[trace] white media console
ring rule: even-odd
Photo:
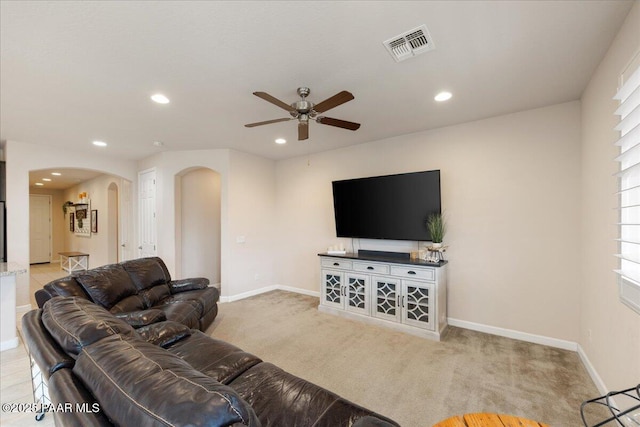
[[[318,309],[323,312],[349,317],[388,327],[418,336],[439,340],[447,326],[447,278],[446,261],[431,263],[425,261],[393,256],[387,253],[361,253],[355,254],[333,255],[327,254],[319,254],[321,266],[321,299]]]

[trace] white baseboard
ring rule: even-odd
[[[456,319],[448,318],[448,323],[449,325],[472,330],[524,341],[572,351],[578,351],[578,344],[575,342],[564,340],[538,335],[523,332],[515,330],[507,329]]]
[[[595,368],[590,361],[587,356],[582,347],[578,344],[577,352],[581,360],[592,380],[601,394],[602,396],[610,392],[605,385],[604,382],[598,374]]]
[[[19,343],[19,339],[16,337],[9,340],[4,341],[0,342],[0,351],[3,351],[15,348],[17,347]]]
[[[316,291],[312,291],[288,286],[280,285],[272,285],[235,295],[229,296],[220,296],[220,302],[223,303],[232,302],[257,295],[275,290],[281,290],[298,293],[319,298],[320,297],[320,293]]]

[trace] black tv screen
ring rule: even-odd
[[[337,237],[426,241],[432,240],[425,225],[429,214],[441,213],[440,170],[428,171],[336,181],[332,182]]]

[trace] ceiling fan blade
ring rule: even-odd
[[[246,127],[254,127],[268,124],[282,122],[286,121],[293,120],[293,118],[283,118],[279,119],[276,119],[265,121],[247,124],[243,125]]]
[[[316,118],[316,122],[321,124],[333,126],[342,128],[354,131],[358,129],[361,125],[358,123],[351,122],[333,118],[319,116]]]
[[[317,113],[321,113],[354,99],[354,97],[349,91],[343,91],[315,105],[314,109]]]
[[[295,112],[295,109],[294,109],[289,105],[270,95],[264,92],[253,92],[254,95],[275,105],[287,111],[291,112]]]
[[[299,122],[298,127],[298,139],[299,141],[308,139],[309,131],[309,129],[308,122]]]

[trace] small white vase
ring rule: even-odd
[[[431,247],[434,249],[440,249],[442,247],[442,243],[432,243]]]

